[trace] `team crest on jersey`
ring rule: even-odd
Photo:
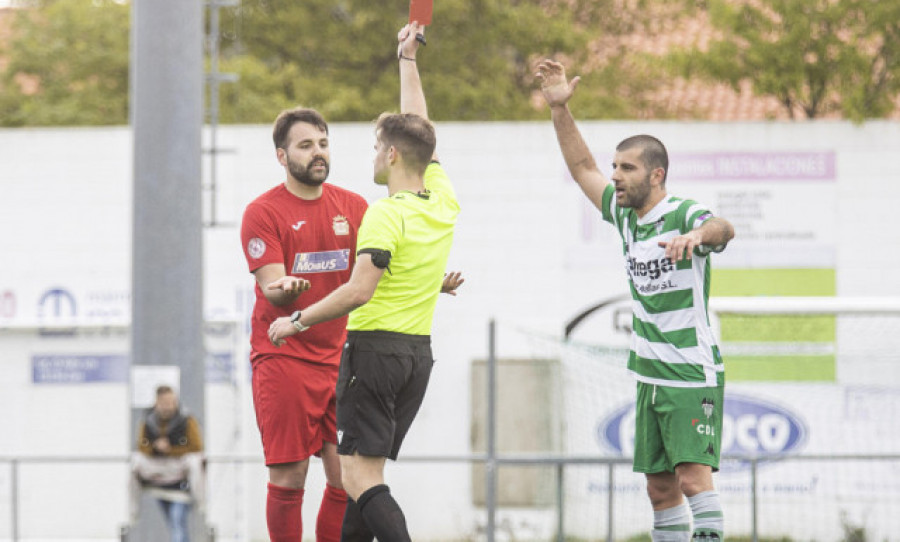
[[[714,401],[705,397],[701,402],[701,406],[705,415],[708,419],[712,415],[714,408]]]
[[[658,220],[654,224],[657,236],[658,235],[660,235],[664,226],[665,222],[665,217],[663,217]]]
[[[333,228],[335,235],[340,235],[342,236],[349,235],[350,231],[350,226],[347,218],[342,215],[336,215],[333,219]]]
[[[252,258],[257,259],[263,256],[266,250],[266,246],[264,241],[259,238],[253,238],[248,241],[247,248],[247,252]]]

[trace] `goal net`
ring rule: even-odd
[[[723,462],[715,479],[725,510],[729,536],[788,537],[793,540],[841,540],[855,532],[875,541],[895,536],[896,510],[900,510],[900,298],[765,298],[718,298],[711,300],[711,317],[726,364],[726,399],[724,407]],[[590,458],[630,459],[633,442],[635,383],[625,368],[631,312],[627,301],[610,304],[586,318],[564,338],[517,330],[533,358],[559,360],[560,410],[563,454],[574,459],[564,470],[563,521],[566,536],[589,540],[624,539],[649,532],[652,516],[646,496],[643,476],[631,472],[630,463],[610,464],[589,462]]]

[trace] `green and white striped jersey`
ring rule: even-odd
[[[675,387],[712,387],[724,383],[724,365],[710,325],[707,311],[710,281],[709,247],[696,248],[691,259],[684,259],[675,264],[665,256],[665,249],[657,244],[694,229],[713,216],[708,208],[694,201],[668,195],[643,217],[639,219],[634,209],[617,207],[613,183],[603,191],[602,218],[617,227],[623,240],[623,250],[632,296],[633,328],[628,368],[640,382]]]

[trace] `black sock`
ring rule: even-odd
[[[368,527],[362,515],[358,504],[350,498],[348,498],[341,531],[341,542],[372,542],[374,538],[374,534]]]
[[[358,505],[361,514],[370,530],[380,542],[412,542],[407,529],[404,515],[398,504],[392,497],[388,485],[381,484],[370,488],[359,496]]]

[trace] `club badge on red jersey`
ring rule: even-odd
[[[336,215],[333,219],[333,228],[335,235],[345,236],[350,234],[350,226],[347,218],[342,215]]]

